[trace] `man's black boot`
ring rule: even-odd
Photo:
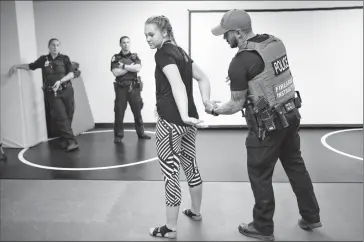
[[[252,222],[248,224],[244,224],[244,223],[239,225],[238,229],[240,233],[248,237],[259,239],[265,241],[274,241],[275,239],[274,235],[273,234],[269,235],[265,235],[260,232],[254,228],[254,227]]]
[[[138,135],[138,138],[141,139],[151,139],[151,137],[145,134],[141,135]]]
[[[311,230],[317,228],[322,227],[322,225],[320,221],[315,223],[312,223],[308,222],[302,218],[298,220],[298,224],[301,229],[306,230]]]

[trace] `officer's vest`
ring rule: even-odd
[[[295,93],[295,88],[290,70],[285,47],[282,41],[275,37],[270,35],[268,39],[260,43],[249,42],[237,52],[253,50],[257,51],[264,61],[265,66],[264,71],[259,74],[253,79],[248,82],[248,95],[254,104],[261,97],[265,97],[271,108],[279,104],[283,104],[294,97]]]

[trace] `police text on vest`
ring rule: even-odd
[[[289,69],[288,59],[286,55],[285,55],[272,62],[273,68],[276,76],[279,75],[284,72],[288,69]]]

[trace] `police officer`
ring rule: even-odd
[[[233,9],[224,14],[219,25],[212,29],[213,35],[217,36],[222,35],[232,49],[238,47],[238,52],[232,60],[229,67],[228,74],[230,80],[231,100],[217,108],[205,110],[216,116],[220,114],[230,115],[242,111],[247,121],[249,132],[246,140],[248,173],[255,200],[253,211],[253,221],[248,224],[239,224],[238,229],[243,235],[264,240],[274,240],[274,229],[273,216],[275,208],[275,203],[272,185],[272,177],[275,164],[279,158],[285,170],[297,199],[301,218],[298,223],[302,229],[314,229],[322,226],[320,222],[319,207],[314,191],[311,180],[300,151],[300,139],[299,135],[300,115],[298,110],[301,105],[301,100],[295,89],[289,65],[285,47],[282,41],[276,37],[268,34],[257,35],[253,33],[250,16],[243,10]]]
[[[71,125],[73,118],[75,106],[74,105],[74,91],[72,86],[71,79],[74,78],[74,72],[70,58],[66,55],[60,54],[60,40],[53,38],[48,41],[49,54],[40,56],[34,63],[15,65],[9,70],[9,75],[11,75],[18,69],[31,70],[42,69],[43,81],[43,89],[45,93],[45,98],[50,106],[50,114],[60,131],[60,146],[68,151],[72,151],[78,148],[78,143],[75,139]]]
[[[115,77],[114,87],[115,93],[115,98],[114,111],[115,115],[114,128],[114,143],[120,143],[124,135],[123,123],[125,111],[128,103],[134,116],[135,126],[137,134],[140,139],[150,139],[152,138],[144,133],[144,127],[141,112],[143,105],[141,94],[142,83],[140,78],[137,74],[141,68],[141,62],[137,54],[130,52],[130,39],[126,35],[120,38],[119,44],[120,42],[121,51],[113,56],[111,62],[111,70]]]

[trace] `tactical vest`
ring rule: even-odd
[[[270,35],[268,39],[262,42],[258,43],[248,41],[246,45],[239,49],[238,54],[242,51],[250,51],[252,50],[257,51],[264,61],[265,66],[264,71],[248,82],[248,95],[252,101],[253,105],[258,101],[259,97],[265,97],[271,108],[275,107],[276,105],[283,104],[295,97],[295,88],[290,70],[285,47],[282,41],[275,37]]]

